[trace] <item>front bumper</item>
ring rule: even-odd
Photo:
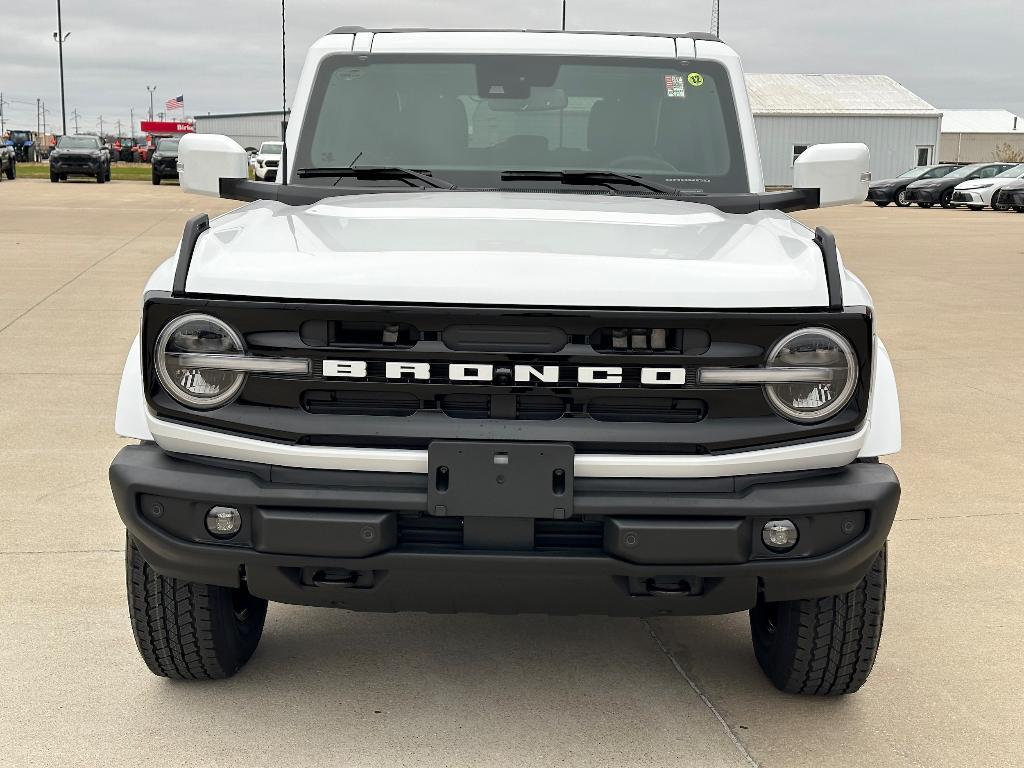
[[[1024,207],[1024,190],[1012,190],[1008,191],[1004,190],[996,194],[998,198],[995,202],[999,205],[1003,205],[1015,207]]]
[[[922,189],[918,188],[908,187],[906,191],[906,198],[909,202],[916,203],[934,204],[939,203],[941,195],[939,191],[926,188]]]
[[[870,188],[869,191],[868,200],[872,202],[892,202],[895,198],[894,189],[889,187],[880,187],[878,188]]]
[[[952,202],[957,203],[971,205],[978,205],[982,206],[988,204],[980,192],[972,191],[957,190],[953,193]]]
[[[94,175],[100,172],[103,165],[102,160],[55,160],[51,159],[50,164],[50,172],[62,175]]]
[[[154,173],[164,179],[171,179],[178,178],[177,158],[169,160],[154,161],[152,167]]]
[[[856,463],[840,469],[735,478],[676,480],[576,479],[572,520],[478,517],[440,518],[427,515],[427,480],[423,475],[305,470],[214,461],[204,463],[173,457],[153,444],[124,447],[110,467],[110,482],[119,514],[148,562],[167,576],[236,588],[244,580],[251,594],[278,602],[378,611],[586,614],[636,616],[733,613],[753,607],[760,593],[770,601],[828,596],[853,589],[883,546],[896,513],[900,491],[894,471],[881,463]],[[772,553],[759,540],[764,522],[782,517],[795,521],[802,533],[797,548],[785,556]],[[243,518],[241,531],[229,542],[217,540],[204,529],[205,512],[216,505],[237,507]]]

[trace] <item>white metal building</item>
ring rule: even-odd
[[[1024,154],[1024,118],[1005,110],[943,110],[940,149],[940,162],[986,162],[1013,158],[997,157],[999,150],[1007,145],[1014,151]]]
[[[867,144],[871,151],[871,170],[874,179],[890,178],[912,167],[936,162],[942,113],[887,75],[747,74],[747,82],[756,124],[766,185],[773,187],[792,185],[794,160],[808,147],[819,143],[860,142]]]
[[[282,112],[279,110],[274,112],[255,112],[199,115],[195,117],[196,133],[227,135],[246,149],[258,149],[263,141],[281,140]]]

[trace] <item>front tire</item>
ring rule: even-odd
[[[761,601],[749,612],[755,654],[762,669],[776,688],[787,693],[822,696],[852,694],[859,690],[868,678],[875,660],[882,631],[885,602],[887,548],[883,547],[863,580],[850,592],[830,597],[770,603]]]
[[[957,207],[952,200],[953,194],[953,190],[949,190],[941,194],[940,203],[941,207],[945,209],[952,209]]]
[[[6,178],[12,181],[16,179],[16,160],[12,157],[10,161],[8,169],[6,171]]]
[[[155,185],[160,185],[161,181],[161,177],[156,172],[152,172],[152,184]]]
[[[126,543],[126,569],[129,615],[138,650],[154,675],[181,680],[229,679],[246,664],[258,646],[266,617],[267,601],[252,596],[245,590],[189,582],[160,576],[144,558],[129,534]]]
[[[51,183],[59,183],[60,179],[59,175],[51,171],[50,175],[50,179]]]
[[[907,192],[906,188],[899,190],[895,196],[894,200],[896,205],[901,208],[910,207],[911,203],[907,197]]]

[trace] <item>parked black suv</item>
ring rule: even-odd
[[[942,164],[915,167],[901,174],[897,178],[878,180],[871,184],[868,199],[880,207],[885,207],[894,202],[899,207],[908,207],[912,204],[907,198],[906,192],[908,185],[919,180],[936,179],[944,177],[961,166],[957,164]]]
[[[179,138],[165,138],[159,140],[156,151],[152,157],[152,185],[159,185],[163,179],[178,179],[177,163]]]
[[[94,177],[98,183],[103,183],[111,180],[110,156],[98,137],[86,135],[62,136],[49,157],[50,177],[51,182],[56,183],[74,175]]]
[[[1015,163],[985,163],[963,166],[938,179],[924,179],[914,182],[908,186],[905,195],[906,200],[923,208],[932,208],[937,202],[944,208],[954,208],[958,206],[952,200],[955,187],[963,182],[983,178],[991,178],[1013,167]]]

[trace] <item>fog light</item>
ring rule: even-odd
[[[794,523],[788,520],[769,521],[764,527],[762,534],[762,538],[765,545],[772,550],[780,552],[790,550],[795,547],[799,539],[798,530]]]
[[[229,538],[237,534],[241,526],[241,516],[237,509],[228,507],[218,506],[210,509],[206,516],[206,529],[214,536],[221,538]]]

